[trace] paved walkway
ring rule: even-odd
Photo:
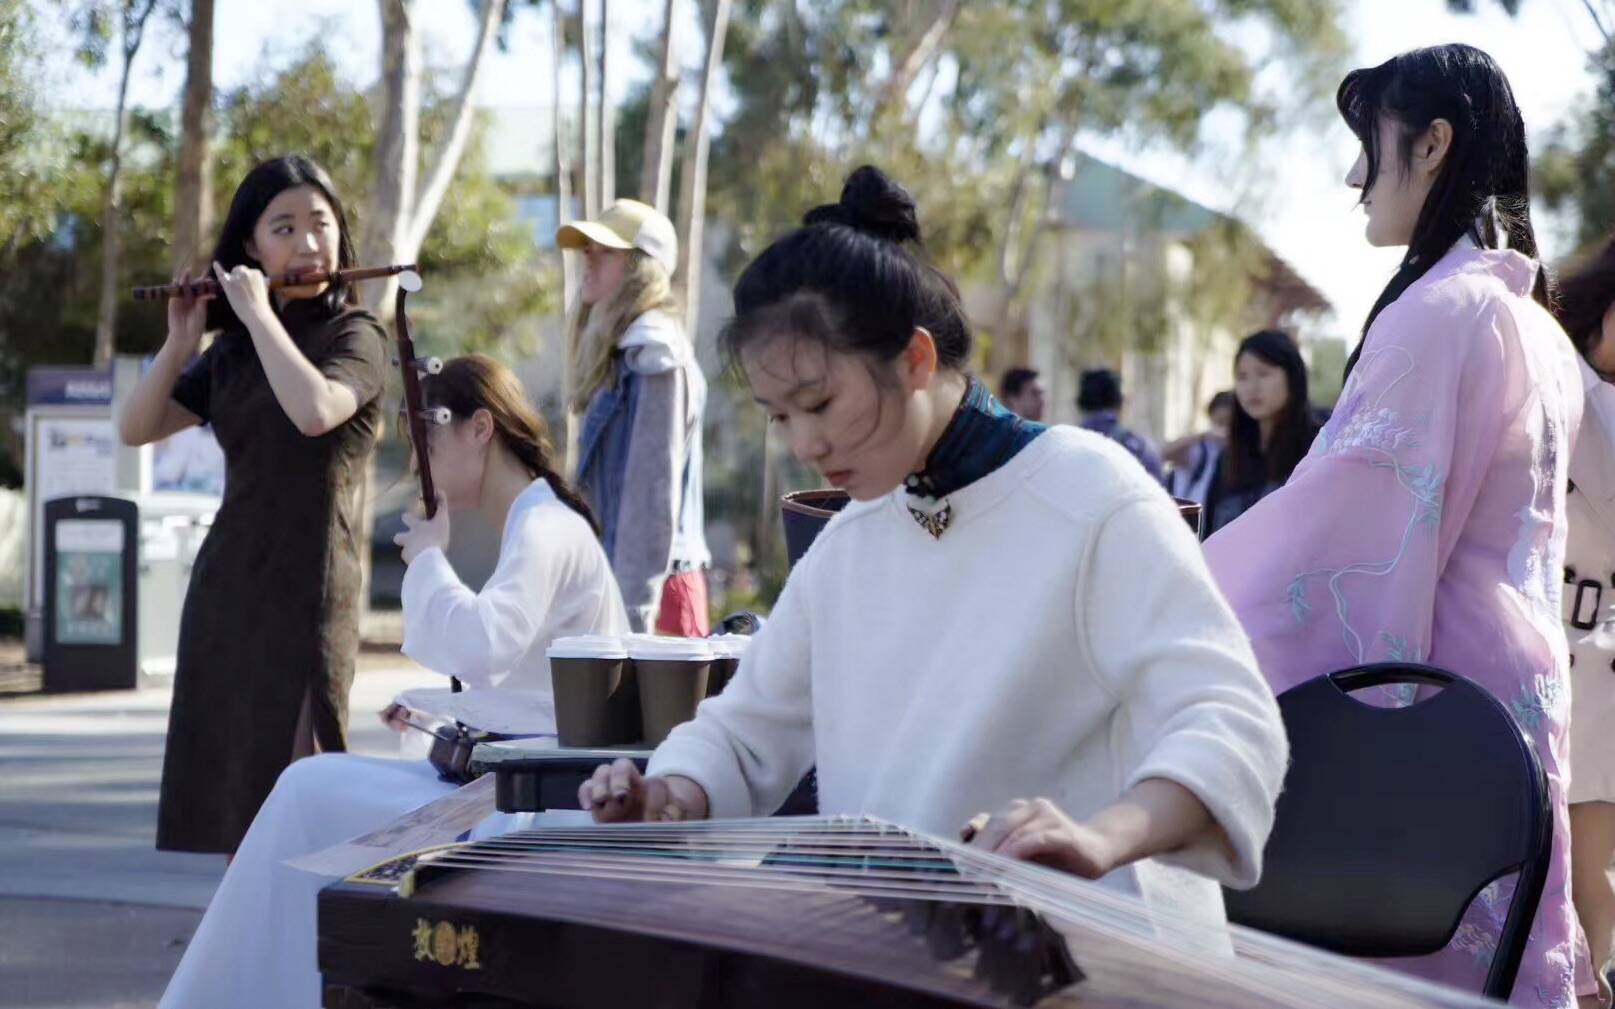
[[[0,701],[0,908],[0,1009],[150,1009],[157,999],[224,870],[221,856],[158,852],[154,848],[157,797],[169,697],[168,690],[155,690],[49,697],[11,697]],[[353,751],[387,756],[397,751],[397,738],[374,716],[400,689],[443,681],[396,655],[365,657],[351,697]]]

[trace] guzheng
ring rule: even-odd
[[[865,818],[772,818],[740,821],[616,825],[532,831],[405,856],[326,887],[319,899],[319,956],[328,1007],[545,1007],[551,1009],[746,1007],[1076,1007],[1099,1009],[1181,1006],[1263,1009],[1267,1007],[1477,1007],[1493,1004],[1471,995],[1236,927],[1205,924],[1064,874]]]

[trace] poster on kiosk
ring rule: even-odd
[[[45,502],[77,495],[103,495],[115,492],[118,482],[118,440],[113,417],[113,377],[110,369],[71,367],[38,367],[29,369],[26,378],[25,446],[28,519],[24,581],[25,634],[29,661],[41,662],[46,630],[44,624]]]

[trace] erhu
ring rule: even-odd
[[[406,313],[406,301],[408,294],[420,291],[423,283],[416,267],[407,267],[399,271],[395,307],[397,354],[394,363],[399,366],[403,393],[402,419],[414,454],[425,516],[429,519],[436,516],[437,499],[427,451],[427,425],[445,425],[451,421],[450,411],[444,407],[427,409],[422,398],[420,379],[423,374],[437,375],[442,369],[442,362],[436,357],[417,358]]]
[[[438,505],[429,459],[427,425],[445,426],[453,419],[447,407],[427,408],[422,397],[420,379],[423,374],[439,374],[444,366],[437,357],[420,358],[416,355],[406,311],[406,296],[422,289],[422,280],[417,268],[412,266],[397,270],[398,282],[395,303],[395,318],[397,353],[394,363],[399,366],[403,393],[402,419],[415,459],[424,514],[429,519],[435,517]],[[455,728],[468,758],[470,748],[470,729],[457,723]],[[451,689],[457,693],[463,689],[459,679],[451,676]],[[453,748],[456,742],[451,739],[445,744]],[[434,754],[440,744],[434,743]]]

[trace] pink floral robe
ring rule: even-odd
[[[1481,250],[1467,244],[1455,248],[1376,319],[1334,414],[1288,482],[1205,543],[1209,565],[1253,641],[1257,657],[1275,692],[1358,663],[1393,660],[1422,661],[1472,677],[1510,707],[1546,765],[1554,809],[1554,859],[1511,1001],[1515,1005],[1572,1007],[1576,990],[1593,991],[1584,944],[1568,893],[1567,724],[1569,713],[1568,650],[1560,619],[1568,462],[1583,403],[1576,353],[1560,328],[1530,296],[1537,264],[1517,253]],[[1481,892],[1449,948],[1431,957],[1390,961],[1392,966],[1471,990],[1480,988],[1514,884],[1510,876]]]

